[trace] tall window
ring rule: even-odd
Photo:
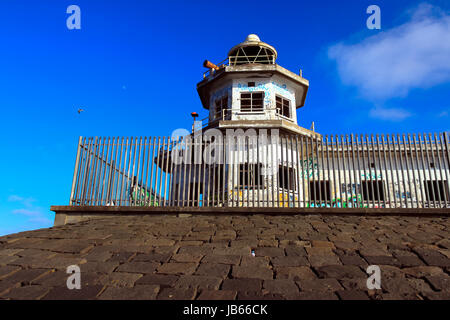
[[[363,201],[385,201],[385,199],[384,184],[382,180],[374,180],[370,181],[368,180],[364,180],[366,181],[361,181],[362,197]]]
[[[321,180],[319,181],[310,181],[309,184],[309,193],[310,201],[331,201],[331,194],[330,181],[326,180]]]
[[[245,93],[241,93],[240,99],[241,101],[241,112],[258,112],[263,111],[264,92],[249,92]]]
[[[279,186],[284,189],[295,191],[296,187],[296,177],[294,168],[290,167],[283,166],[279,166],[278,175]]]
[[[215,110],[214,119],[218,119],[223,117],[224,115],[223,109],[224,110],[226,110],[228,107],[228,97],[227,95],[223,97],[216,100],[215,101]]]
[[[285,117],[290,118],[291,118],[290,101],[282,97],[277,95],[276,98],[276,113]]]
[[[264,176],[262,173],[262,164],[250,163],[240,164],[239,171],[239,187],[243,189],[263,188],[264,183]]]
[[[427,201],[445,201],[445,199],[449,200],[448,185],[447,181],[445,180],[428,180],[424,182],[426,198]]]

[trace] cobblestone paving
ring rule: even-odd
[[[450,299],[450,222],[448,218],[330,216],[268,216],[264,215],[242,216],[201,216],[183,217],[154,215],[150,216],[122,216],[111,219],[101,219],[47,229],[26,232],[0,237],[0,299],[264,299]],[[373,264],[380,266],[382,290],[366,290],[366,267]],[[67,267],[74,264],[80,266],[82,287],[79,291],[67,289]]]

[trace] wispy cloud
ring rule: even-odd
[[[372,108],[369,112],[369,116],[373,118],[389,121],[395,121],[393,122],[401,121],[412,116],[412,114],[406,110],[399,108],[394,108],[374,107],[376,108]]]
[[[19,209],[16,209],[12,211],[15,214],[22,214],[28,216],[38,216],[42,214],[39,210],[20,209]]]
[[[8,201],[13,202],[17,202],[20,206],[20,208],[14,209],[13,208],[12,213],[18,215],[22,215],[26,217],[28,222],[38,223],[40,225],[51,225],[52,221],[48,218],[42,208],[34,205],[35,199],[31,197],[24,197],[17,195],[11,195],[8,197]]]
[[[427,4],[423,4],[410,12],[409,20],[401,25],[369,37],[358,43],[348,44],[341,42],[330,47],[328,51],[328,57],[336,63],[338,74],[343,83],[357,88],[361,96],[369,100],[381,102],[396,97],[405,97],[413,89],[420,88],[425,89],[450,81],[450,15],[437,8]],[[402,118],[407,115],[394,109],[387,112],[381,109],[381,114],[392,115]]]
[[[16,195],[11,195],[8,197],[8,201],[13,202],[18,202],[22,204],[27,207],[33,207],[33,202],[37,201],[35,199],[31,197],[27,197],[27,198]]]

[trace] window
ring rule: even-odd
[[[310,181],[309,184],[309,193],[310,201],[331,201],[331,194],[330,181],[326,180],[321,180],[319,181]]]
[[[291,118],[290,105],[290,101],[282,97],[277,95],[276,98],[276,113],[285,117],[290,118]]]
[[[224,115],[224,114],[223,110],[227,110],[228,108],[228,96],[225,96],[216,100],[215,101],[215,110],[214,119],[221,119]]]
[[[255,82],[248,82],[248,87],[255,87]]]
[[[264,92],[249,92],[247,93],[241,93],[241,98],[240,96],[241,104],[241,112],[258,112],[263,111]]]
[[[296,177],[294,168],[291,167],[279,166],[278,175],[278,184],[281,188],[290,190],[295,191],[296,187]]]
[[[239,187],[243,189],[261,188],[263,187],[264,177],[262,174],[262,164],[258,165],[254,163],[246,164],[240,164],[239,173]]]
[[[429,181],[424,181],[426,200],[429,201],[445,201],[445,199],[449,200],[448,187],[448,182],[445,180],[427,180]]]
[[[384,184],[382,180],[373,180],[371,181],[361,181],[362,197],[363,201],[385,201]]]

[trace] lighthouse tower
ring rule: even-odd
[[[295,206],[299,205],[303,186],[299,184],[300,174],[298,164],[308,157],[308,152],[300,151],[292,145],[292,137],[320,137],[319,134],[299,126],[296,110],[304,106],[309,83],[301,74],[296,74],[276,64],[278,53],[274,47],[261,41],[257,35],[249,34],[245,41],[231,48],[226,59],[217,65],[207,60],[203,63],[208,70],[204,73],[203,80],[197,84],[197,90],[203,107],[209,111],[208,118],[202,121],[202,131],[197,126],[193,127],[193,143],[184,146],[185,159],[191,159],[190,163],[177,166],[174,173],[172,199],[176,204],[192,206],[248,207]],[[200,154],[213,154],[221,160],[205,163],[205,157],[189,156],[193,153]],[[290,137],[291,145],[286,142],[285,137]],[[197,135],[200,130],[204,135]]]
[[[311,131],[298,126],[296,110],[304,106],[309,83],[301,74],[294,73],[282,67],[276,63],[278,54],[275,48],[268,44],[261,41],[257,35],[249,34],[245,41],[233,47],[229,52],[226,60],[217,65],[205,60],[204,64],[209,70],[204,73],[204,79],[197,84],[197,90],[204,108],[210,111],[206,128],[217,128],[221,130],[242,128],[269,129],[280,129],[280,134],[299,135],[315,135]]]

